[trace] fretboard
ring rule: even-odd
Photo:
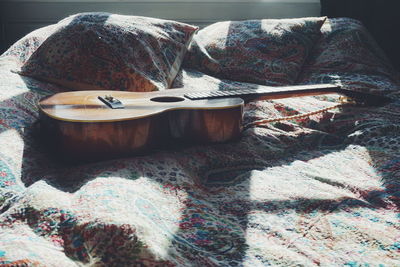
[[[274,99],[305,96],[311,96],[325,94],[333,94],[331,93],[340,94],[352,98],[357,102],[369,105],[381,105],[389,102],[392,100],[386,97],[362,92],[359,92],[343,89],[339,85],[333,84],[316,84],[312,85],[300,85],[276,87],[269,87],[263,86],[262,88],[252,89],[241,89],[213,91],[194,91],[183,95],[187,98],[191,100],[211,99],[233,97],[240,97],[246,100],[246,101],[258,99]]]
[[[311,92],[336,92],[340,90],[340,86],[333,84],[317,84],[315,85],[297,85],[293,86],[271,87],[266,87],[254,89],[240,89],[217,91],[196,91],[185,94],[184,96],[191,100],[210,99],[218,98],[235,97],[239,97],[254,96],[258,95],[262,96],[266,96],[270,95],[271,97],[280,95],[281,94],[293,93],[295,94]]]

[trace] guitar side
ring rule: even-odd
[[[199,143],[207,143],[224,142],[240,138],[242,127],[243,101],[237,98],[194,101],[187,100],[167,102],[148,101],[153,99],[179,98],[184,91],[179,89],[172,92],[166,91],[145,93],[106,91],[82,91],[61,93],[42,99],[39,104],[41,128],[47,139],[55,151],[61,152],[63,158],[74,161],[83,160],[88,161],[146,153],[152,148],[176,142],[176,140]],[[119,99],[125,105],[125,109],[111,109],[99,101],[96,97],[110,94]]]

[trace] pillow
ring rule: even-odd
[[[400,81],[399,73],[395,70],[382,50],[360,21],[348,18],[336,18],[334,19],[328,19],[321,28],[322,36],[315,46],[312,53],[304,65],[302,71],[296,83],[303,84],[326,83],[333,83],[340,84],[345,89],[386,95],[394,92],[398,92]]]
[[[20,74],[55,83],[68,88],[78,90],[102,90],[151,91],[169,88],[180,66],[192,37],[198,27],[177,22],[145,17],[127,16],[105,13],[82,13],[65,18],[57,24],[58,30],[49,36],[21,68]]]
[[[186,67],[192,68],[220,78],[266,85],[285,85],[294,83],[301,69],[304,62],[317,39],[320,35],[320,29],[326,17],[318,18],[280,19],[271,19],[240,21],[228,21],[215,23],[203,29],[195,36],[184,63]]]
[[[387,74],[393,72],[393,68],[385,54],[361,22],[355,19],[345,18],[336,18],[334,19],[328,19],[321,28],[322,37],[316,44],[313,52],[308,59],[304,66],[305,71],[309,70],[321,72],[342,71],[355,73],[376,74]]]
[[[398,33],[400,24],[396,18],[398,16],[399,4],[399,0],[386,0],[382,1],[372,0],[321,0],[321,13],[333,18],[339,18],[348,17],[360,20],[365,26],[386,54],[387,53],[392,64],[400,71],[400,50],[398,49],[400,46],[400,36]]]
[[[9,48],[1,57],[12,57],[14,62],[20,66],[26,62],[30,57],[37,49],[46,39],[48,37],[55,31],[56,24],[52,24],[35,30],[29,33],[25,36],[20,39],[12,45]]]

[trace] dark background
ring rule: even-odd
[[[400,0],[320,0],[321,4],[321,14],[330,17],[346,17],[355,18],[361,20],[366,27],[386,53],[394,66],[400,71]]]

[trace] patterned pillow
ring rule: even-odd
[[[382,74],[386,75],[393,72],[393,68],[383,51],[360,21],[349,18],[336,18],[332,19],[328,19],[321,28],[322,38],[317,42],[313,51],[304,66],[305,71],[326,73],[334,71],[339,71],[351,73],[378,74]]]
[[[177,22],[136,16],[127,16],[105,13],[82,13],[65,18],[57,24],[58,29],[49,37],[43,43],[23,66],[20,74],[55,83],[71,89],[82,90],[100,89],[135,91],[150,91],[169,88],[180,66],[188,46],[197,27]]]
[[[299,77],[296,83],[303,84],[326,83],[334,83],[341,84],[342,88],[350,90],[360,91],[386,95],[394,92],[398,92],[400,83],[400,75],[393,67],[383,51],[360,21],[348,18],[335,18],[333,19],[328,19],[321,28],[322,37],[315,45],[313,52],[307,60]]]
[[[35,30],[29,33],[25,36],[18,40],[17,42],[10,46],[8,50],[0,56],[5,57],[11,56],[12,59],[19,67],[25,63],[38,48],[56,29],[56,24],[52,24]]]
[[[319,18],[275,19],[218,22],[203,29],[195,36],[184,63],[186,66],[220,78],[266,85],[284,85],[294,83],[301,69],[303,64],[315,42],[320,35],[320,29],[326,17]]]

